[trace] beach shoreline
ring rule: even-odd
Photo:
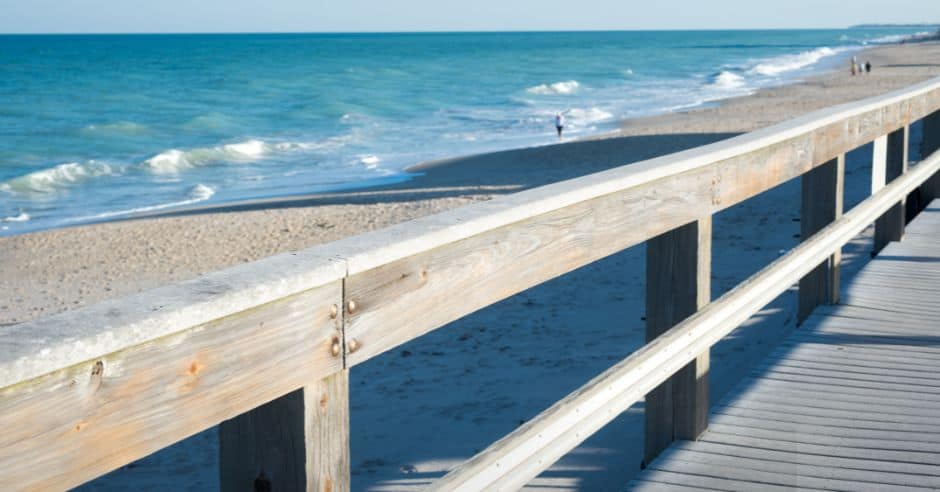
[[[107,299],[190,278],[201,273],[287,251],[293,251],[504,194],[597,172],[722,140],[819,109],[883,93],[919,82],[935,74],[935,66],[897,62],[917,60],[916,52],[938,50],[938,42],[871,47],[863,52],[876,64],[872,74],[853,77],[837,69],[790,84],[758,90],[751,95],[731,98],[704,107],[622,121],[616,131],[549,145],[499,151],[424,162],[408,167],[416,176],[400,183],[333,193],[323,193],[191,207],[100,222],[0,237],[0,287],[12,293],[11,299],[0,306],[0,325],[9,325]],[[109,267],[105,251],[111,248],[123,252],[118,258],[125,268]],[[767,104],[778,104],[772,111],[766,111]],[[229,244],[231,248],[220,248],[219,243]],[[179,251],[186,244],[189,252]]]
[[[940,75],[940,53],[940,42],[878,47],[865,52],[876,67],[872,74],[855,77],[838,71],[683,112],[624,121],[615,136],[433,161],[412,168],[423,174],[407,182],[371,189],[192,210],[151,218],[108,222],[0,238],[0,288],[11,295],[0,306],[0,324],[14,331],[19,323],[287,251],[293,251],[514,192],[716,142],[820,109],[885,93]],[[359,366],[351,372],[352,452],[354,490],[417,490],[427,483],[412,474],[429,479],[440,475],[644,344],[644,252],[640,245],[489,307]],[[721,294],[799,242],[799,181],[794,180],[714,216],[713,298]],[[642,445],[642,406],[630,410],[534,482],[532,489],[614,490],[638,470]],[[164,489],[206,490],[217,487],[217,451],[211,429],[88,485],[87,490]],[[734,382],[795,326],[792,310],[795,296],[790,291],[713,349],[712,396],[716,403]],[[870,194],[870,149],[864,147],[849,154],[846,165],[846,208]],[[845,277],[867,260],[870,231],[845,248]],[[602,303],[608,309],[584,309]]]
[[[696,63],[700,56],[676,67],[688,66],[679,79],[662,78],[662,82],[679,83],[649,94],[644,82],[656,69],[624,70],[617,92],[589,82],[591,78],[520,90],[509,98],[518,106],[507,116],[517,118],[509,131],[482,131],[467,108],[469,121],[460,127],[466,134],[439,127],[437,138],[447,141],[463,134],[467,142],[402,154],[388,142],[379,147],[364,147],[353,134],[325,139],[300,136],[302,124],[287,141],[258,129],[245,131],[243,137],[187,144],[171,136],[174,148],[168,151],[162,143],[148,150],[144,141],[137,157],[109,157],[90,150],[91,160],[77,156],[54,158],[75,162],[31,170],[0,183],[0,193],[10,192],[10,201],[0,217],[0,236],[205,210],[221,210],[253,203],[292,201],[315,193],[329,195],[386,188],[389,184],[413,182],[422,171],[444,162],[465,162],[479,155],[557,145],[553,128],[544,114],[533,120],[530,109],[573,111],[564,143],[616,137],[623,122],[612,115],[638,120],[723,104],[734,96],[775,87],[841,67],[848,56],[865,52],[861,44],[842,44],[847,38],[863,44],[864,35],[850,34],[837,43],[818,36],[802,41],[778,39],[774,42],[795,43],[789,52],[765,53],[743,60],[740,55],[714,59],[714,64]],[[329,169],[322,170],[321,154],[309,154],[306,161],[283,176],[304,176],[279,182],[279,160],[302,157],[301,149],[354,145],[357,163],[346,162],[350,156],[332,156],[329,166],[347,167],[352,174],[374,168],[381,176],[346,177],[327,185],[319,182],[331,176]],[[139,123],[125,121],[115,124],[96,123],[81,130],[104,144],[117,136],[106,132],[147,132]],[[130,182],[124,197],[98,188],[107,182],[116,190],[133,175],[143,182],[152,181],[154,195]],[[354,133],[363,129],[352,126],[355,112],[343,114],[338,125]],[[205,175],[215,168],[238,179],[222,179]],[[413,130],[421,125],[420,118],[411,120],[404,126]],[[711,48],[706,41],[697,40],[689,48]],[[873,38],[872,47],[880,45],[893,36]],[[589,123],[583,122],[584,112],[596,112]],[[633,101],[630,106],[620,107],[622,98]],[[225,154],[231,161],[211,162]],[[554,85],[566,90],[555,93]],[[300,153],[286,152],[289,147]],[[650,96],[655,103],[644,102]]]
[[[835,66],[796,80],[759,88],[748,94],[706,101],[694,106],[676,111],[657,112],[637,117],[620,119],[613,123],[616,128],[554,142],[548,141],[531,145],[499,150],[465,154],[422,161],[407,166],[401,171],[409,176],[393,183],[357,185],[353,184],[339,190],[306,194],[293,194],[205,204],[195,204],[95,221],[57,227],[58,229],[116,222],[209,213],[224,213],[264,209],[346,203],[373,203],[386,200],[392,195],[402,196],[402,190],[413,193],[417,190],[428,190],[431,195],[444,193],[443,188],[474,181],[466,176],[486,161],[507,160],[523,154],[536,153],[540,150],[552,152],[560,147],[634,136],[641,133],[637,130],[655,128],[661,131],[675,125],[677,120],[701,113],[723,113],[721,106],[738,104],[762,97],[765,92],[776,95],[781,88],[817,82],[825,83],[842,78],[842,68],[851,57],[870,58],[866,53],[876,54],[883,48],[906,45],[900,43],[896,45],[876,45],[849,52],[836,54],[828,64]],[[518,191],[532,186],[510,185],[478,185],[480,191],[486,194]],[[728,137],[745,132],[745,127],[732,126],[723,131]],[[539,185],[576,176],[557,175],[540,181]],[[829,105],[807,104],[807,112],[823,108]],[[766,126],[780,121],[775,119],[762,122]],[[912,46],[932,41],[919,41],[906,46]],[[853,95],[841,102],[859,99]],[[635,159],[622,164],[628,164],[642,159]],[[746,131],[757,129],[748,127]]]

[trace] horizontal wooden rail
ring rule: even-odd
[[[64,488],[76,485],[300,388],[317,388],[320,381],[438,327],[540,283],[724,209],[810,171],[844,153],[904,127],[940,109],[940,78],[894,93],[813,113],[778,125],[710,145],[526,191],[302,251],[261,260],[155,290],[0,329],[0,470],[0,489]]]
[[[940,171],[940,153],[936,153],[908,173],[857,206],[821,231],[727,293],[551,407],[503,439],[497,442],[434,484],[430,490],[513,490],[520,488],[565,454],[615,418],[653,389],[752,316],[851,240],[908,194]]]

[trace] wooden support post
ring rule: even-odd
[[[908,195],[906,206],[906,222],[909,222],[935,198],[940,197],[940,176],[933,176]],[[940,148],[940,110],[921,119],[922,127],[922,136],[919,148],[920,160],[924,159]]]
[[[887,136],[884,175],[885,184],[890,183],[907,172],[908,160],[909,126],[905,126]],[[901,240],[904,234],[905,218],[905,202],[903,201],[893,207],[875,222],[875,234],[872,255],[877,255],[889,242]],[[875,188],[873,177],[873,193],[878,191]]]
[[[341,492],[349,490],[348,401],[348,370],[344,370],[221,424],[220,429],[220,482],[222,491],[292,491]]]
[[[710,302],[710,286],[712,219],[708,217],[678,228],[649,240],[647,246],[646,341],[651,341]],[[695,440],[706,430],[709,405],[708,392],[709,351],[706,351],[664,383],[645,396],[645,444],[644,463],[649,463],[676,439]]]
[[[843,209],[844,175],[844,154],[802,175],[801,240],[804,241],[842,215]],[[818,305],[836,304],[839,300],[841,252],[837,252],[828,261],[821,264],[799,281],[798,323],[802,323]]]
[[[923,121],[922,138],[920,148],[921,159],[924,159],[940,149],[940,110],[924,118]],[[940,197],[940,175],[935,175],[924,183],[919,189],[921,197],[919,211],[926,207],[933,199]]]
[[[220,463],[220,487],[223,492],[269,491],[346,492],[350,490],[349,411],[348,369],[344,369],[219,425]],[[331,315],[334,331],[332,355],[344,361],[343,332],[343,300],[339,295],[335,300]]]

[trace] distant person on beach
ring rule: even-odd
[[[557,131],[558,137],[562,139],[562,135],[565,125],[565,121],[564,117],[562,113],[557,113],[555,117],[555,124]]]
[[[871,61],[866,61],[865,65],[865,69],[866,73],[870,73],[871,71],[872,66],[870,62]]]
[[[855,76],[857,72],[857,65],[858,67],[857,57],[853,56],[851,63],[851,76]]]

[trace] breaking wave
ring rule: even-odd
[[[872,39],[862,41],[862,44],[868,45],[869,44],[881,45],[886,44],[894,44],[909,41],[914,41],[925,40],[933,37],[935,33],[927,32],[925,31],[907,35],[890,35]]]
[[[199,148],[188,150],[171,149],[144,161],[143,165],[155,174],[176,174],[185,169],[227,161],[251,161],[259,158],[269,151],[270,146],[261,140],[249,140],[244,142],[224,145],[208,148]]]
[[[6,217],[0,220],[0,222],[25,222],[30,220],[30,215],[25,212],[20,212],[18,215]]]
[[[85,163],[70,162],[58,165],[54,167],[37,171],[0,183],[0,191],[27,193],[51,193],[94,177],[111,175],[115,172],[112,167],[107,164],[95,161],[89,161]]]
[[[377,167],[381,160],[380,158],[374,155],[368,155],[360,158],[360,163],[371,169]]]
[[[723,71],[712,76],[711,81],[711,86],[720,89],[735,89],[743,87],[745,84],[745,80],[743,76],[729,71]]]
[[[572,123],[583,125],[588,125],[612,119],[615,115],[596,107],[586,109],[578,108],[570,109],[564,113]]]
[[[784,55],[768,59],[758,64],[751,69],[750,73],[763,76],[777,76],[784,73],[802,69],[808,67],[817,63],[824,58],[830,57],[845,51],[851,48],[839,48],[835,49],[828,47],[822,47],[820,48],[795,54]]]
[[[574,94],[580,87],[580,83],[574,80],[568,81],[558,82],[551,84],[543,84],[528,88],[527,92],[538,95],[563,95]]]

